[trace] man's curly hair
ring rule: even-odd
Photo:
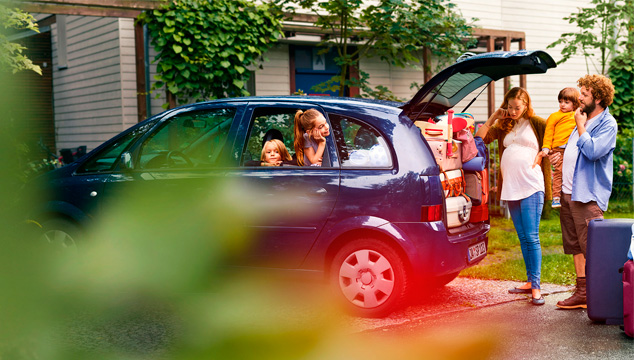
[[[600,107],[606,108],[612,104],[614,95],[614,87],[610,79],[602,75],[592,74],[594,75],[586,75],[578,80],[578,87],[585,87],[590,90],[592,95],[595,100],[600,100]]]

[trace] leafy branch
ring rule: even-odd
[[[250,95],[244,86],[250,77],[249,68],[264,60],[263,55],[282,35],[281,10],[267,3],[258,5],[248,0],[179,0],[165,3],[160,9],[144,13],[137,19],[148,26],[152,44],[158,53],[155,60],[158,62],[156,80],[152,87],[153,90],[164,88],[175,96],[179,103],[219,98]]]

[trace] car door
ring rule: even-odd
[[[77,168],[73,176],[64,178],[63,184],[56,192],[60,198],[70,202],[82,211],[87,217],[94,218],[97,212],[107,207],[110,198],[105,190],[106,185],[110,180],[112,175],[116,170],[121,154],[130,148],[136,141],[147,133],[157,123],[156,119],[141,123],[115,137],[101,146]]]
[[[196,202],[211,199],[218,189],[214,180],[223,177],[226,166],[231,161],[230,152],[238,125],[233,119],[240,118],[244,107],[239,101],[233,103],[199,104],[177,110],[167,115],[150,131],[137,141],[134,146],[124,153],[117,169],[110,177],[104,190],[109,198],[120,198],[134,196],[147,200],[153,205],[161,208],[152,210],[168,214],[189,204],[196,207]]]
[[[293,146],[294,114],[299,109],[316,108],[326,115],[319,107],[304,104],[282,103],[263,103],[253,102],[247,107],[236,142],[237,150],[242,154],[239,165],[229,171],[228,175],[240,182],[252,197],[252,204],[262,209],[261,215],[248,220],[246,225],[250,231],[254,232],[256,241],[248,255],[248,263],[279,268],[298,268],[308,253],[332,212],[339,192],[340,170],[332,136],[326,136],[326,150],[324,154],[322,166],[300,166],[285,164],[281,166],[259,166],[264,137],[272,132],[279,133],[283,144],[291,154],[295,153]]]

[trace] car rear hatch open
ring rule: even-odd
[[[521,51],[494,52],[460,57],[456,63],[443,70],[422,86],[412,99],[402,106],[403,113],[413,121],[431,118],[445,113],[473,91],[486,84],[513,75],[545,73],[548,69],[556,67],[556,63],[548,53],[538,50],[534,51],[520,50]]]

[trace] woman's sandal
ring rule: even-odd
[[[508,290],[509,293],[514,294],[532,294],[532,290],[531,288],[525,289],[515,287],[513,288]]]
[[[545,304],[545,300],[543,296],[538,297],[540,298],[536,298],[532,297],[531,303],[534,305],[543,305]]]

